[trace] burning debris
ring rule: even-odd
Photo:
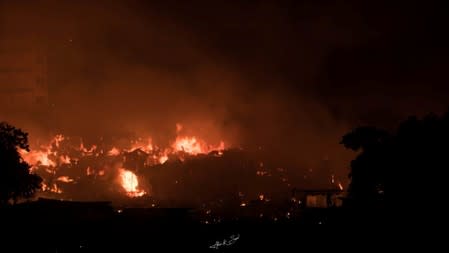
[[[139,182],[142,178],[137,175],[146,169],[159,164],[163,164],[170,160],[184,160],[188,157],[196,156],[214,151],[221,153],[224,148],[224,141],[216,145],[210,145],[200,138],[195,136],[177,136],[175,141],[167,149],[153,144],[152,138],[129,139],[128,145],[116,146],[112,143],[107,143],[101,138],[100,142],[93,145],[86,145],[81,138],[68,137],[58,134],[49,143],[31,151],[20,150],[23,159],[31,165],[33,170],[44,178],[42,193],[66,195],[69,199],[80,194],[75,192],[76,186],[82,190],[82,186],[89,185],[93,189],[100,191],[102,195],[112,195],[122,191],[127,197],[139,197],[151,193],[149,184]],[[180,134],[183,125],[177,124],[177,132]]]
[[[80,138],[57,135],[49,143],[29,152],[21,151],[24,160],[31,164],[34,171],[44,178],[43,188],[39,196],[70,200],[113,200],[124,208],[137,204],[140,206],[181,207],[197,208],[204,211],[210,223],[225,217],[236,217],[238,212],[255,213],[262,218],[271,219],[283,217],[287,212],[294,213],[293,209],[308,201],[292,196],[297,201],[292,202],[291,192],[294,185],[300,185],[307,188],[307,181],[292,180],[290,167],[280,167],[278,162],[266,158],[271,156],[263,150],[249,151],[227,148],[222,141],[216,145],[211,145],[197,136],[184,136],[179,133],[183,126],[177,125],[178,135],[168,147],[162,147],[153,142],[153,138],[129,138],[127,143],[102,138],[99,142],[87,144]],[[333,175],[329,181],[333,188],[342,190],[342,185]],[[286,206],[280,211],[270,210],[280,206]]]

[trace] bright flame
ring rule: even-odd
[[[162,155],[159,159],[159,163],[162,164],[163,164],[168,160],[168,156],[166,155]]]
[[[205,151],[195,137],[178,137],[173,145],[174,150],[177,151],[181,151],[195,155],[201,153],[205,153]]]
[[[57,180],[62,182],[69,183],[74,181],[74,180],[67,176],[61,176],[57,178]]]
[[[123,188],[126,192],[129,197],[138,197],[142,196],[146,194],[146,192],[138,189],[139,184],[137,176],[132,172],[128,170],[126,170],[122,168],[123,169],[119,169],[119,171],[120,181]]]
[[[148,153],[152,152],[154,148],[153,149],[152,139],[150,138],[148,138],[146,143],[144,142],[136,142],[132,145],[130,149],[126,150],[129,152],[132,152],[138,149],[139,149],[147,153]]]
[[[48,186],[47,184],[43,183],[42,186],[42,190],[45,191],[49,191],[55,193],[61,194],[62,192],[62,190],[58,188],[59,187],[55,184],[51,185],[53,186]]]
[[[118,156],[120,154],[120,150],[118,148],[114,147],[109,151],[108,150],[108,155],[111,156]]]
[[[19,152],[25,161],[29,164],[33,166],[37,166],[39,165],[55,167],[56,163],[49,158],[49,154],[50,156],[51,152],[47,150],[45,151],[31,151],[29,152],[25,150],[19,150]]]
[[[97,143],[99,145],[85,146],[83,140],[78,138],[72,139],[61,134],[56,135],[45,144],[33,148],[29,151],[20,149],[19,151],[24,161],[31,165],[31,172],[41,173],[52,175],[48,178],[44,178],[42,190],[57,193],[62,192],[58,184],[62,182],[75,182],[79,177],[70,178],[67,176],[60,176],[60,165],[70,165],[63,168],[78,168],[86,163],[78,163],[84,157],[103,159],[105,154],[106,155],[118,161],[120,157],[124,159],[126,154],[135,150],[139,149],[145,152],[148,156],[143,166],[152,166],[156,164],[163,164],[169,160],[173,156],[177,156],[179,160],[183,161],[190,156],[201,154],[208,154],[214,151],[214,156],[222,156],[225,148],[223,140],[217,145],[210,145],[203,139],[199,136],[186,136],[182,134],[184,128],[179,122],[176,126],[176,139],[171,141],[169,147],[165,146],[161,147],[153,143],[151,137],[143,138],[139,138],[121,146],[114,146],[105,147],[104,143]],[[137,176],[133,173],[129,171],[120,173],[120,184],[125,188],[127,195],[132,197],[139,196],[146,194],[143,190],[139,189]],[[104,167],[97,168],[95,164],[87,164],[81,168],[81,173],[85,172],[85,176],[105,176],[106,172]],[[185,153],[178,153],[181,151]]]
[[[202,154],[206,154],[212,151],[220,151],[224,150],[224,143],[222,140],[218,146],[209,146],[205,144],[205,142],[200,140],[195,137],[177,137],[175,142],[173,143],[172,147],[176,153],[177,152],[181,151],[193,155]]]

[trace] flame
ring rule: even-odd
[[[154,150],[152,142],[152,138],[147,138],[147,142],[137,142],[133,143],[133,144],[130,149],[126,150],[129,152],[132,152],[138,149],[139,149],[147,153],[151,153]]]
[[[21,155],[24,161],[31,165],[32,165],[32,170],[34,170],[36,166],[42,165],[45,166],[50,167],[54,167],[56,166],[56,162],[55,162],[49,158],[49,155],[51,155],[51,152],[47,150],[41,151],[43,150],[35,151],[30,151],[30,152],[21,149],[19,152]]]
[[[61,142],[65,139],[63,135],[61,134],[59,134],[55,136],[53,140],[53,141],[55,145],[55,146],[59,148]]]
[[[61,176],[57,178],[57,181],[59,181],[67,183],[73,182],[74,180],[67,176]]]
[[[208,153],[212,151],[217,151],[224,150],[224,143],[222,140],[218,146],[209,146],[205,144],[205,142],[200,140],[195,137],[177,137],[175,142],[173,143],[172,147],[175,151],[179,152],[180,151],[191,154],[191,155],[204,154]]]
[[[67,137],[61,134],[57,134],[45,144],[34,147],[29,151],[20,149],[19,151],[23,160],[30,164],[32,172],[43,173],[44,179],[42,190],[57,193],[61,193],[58,183],[74,182],[74,180],[68,176],[58,174],[62,171],[59,166],[64,165],[71,165],[64,168],[80,169],[79,173],[83,176],[105,176],[105,167],[95,168],[96,164],[89,164],[81,169],[78,166],[82,157],[95,157],[102,158],[104,154],[110,157],[117,157],[133,151],[139,149],[148,154],[144,166],[150,166],[167,162],[171,156],[176,156],[183,162],[189,155],[208,154],[213,151],[216,151],[216,156],[221,156],[225,148],[223,140],[217,145],[209,145],[205,140],[198,136],[184,136],[181,132],[185,129],[182,124],[176,123],[176,129],[177,138],[171,141],[169,147],[161,147],[154,145],[151,137],[139,138],[135,141],[131,141],[123,146],[113,146],[103,150],[103,143],[97,143],[89,147],[86,147],[82,139]],[[133,173],[129,171],[120,173],[121,184],[125,190],[126,194],[131,197],[140,196],[146,193],[139,189],[137,176]],[[47,173],[52,176],[45,178]],[[178,152],[184,152],[184,154]]]
[[[93,174],[94,174],[94,171],[93,170],[89,165],[86,169],[86,175],[89,176]]]
[[[51,185],[53,186],[48,186],[47,184],[43,183],[42,185],[42,189],[43,191],[47,191],[60,194],[62,193],[62,190],[58,188],[59,187],[55,184]]]
[[[138,197],[142,196],[146,194],[146,192],[138,189],[139,184],[137,176],[132,172],[128,170],[121,168],[120,170],[119,168],[119,173],[121,185],[126,192],[126,194],[130,197]]]
[[[159,160],[158,160],[160,164],[164,164],[168,159],[168,156],[166,155],[161,155],[163,156],[159,157]]]
[[[61,164],[70,164],[71,162],[70,157],[69,157],[66,155],[62,155],[61,154],[60,159]]]
[[[173,149],[176,151],[181,151],[195,155],[200,153],[204,153],[205,152],[201,145],[197,140],[195,137],[178,137],[173,145]]]
[[[83,155],[91,155],[97,148],[97,146],[96,145],[92,145],[90,149],[88,149],[85,147],[83,142],[81,142],[80,145],[79,150],[83,152]]]
[[[108,150],[108,155],[111,156],[118,156],[120,154],[120,150],[118,148],[114,147],[109,151]]]

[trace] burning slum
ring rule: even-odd
[[[309,175],[304,175],[302,182],[290,181],[290,168],[279,167],[275,161],[270,161],[262,146],[256,150],[246,150],[229,146],[223,141],[213,144],[208,143],[199,136],[183,135],[181,124],[176,124],[176,136],[169,146],[164,147],[153,142],[151,137],[126,136],[105,138],[100,136],[96,144],[85,144],[82,138],[58,134],[49,141],[33,148],[29,151],[21,150],[22,158],[32,166],[32,170],[41,176],[44,180],[39,197],[78,201],[111,200],[116,206],[167,207],[187,207],[202,210],[206,216],[217,215],[221,218],[238,210],[246,209],[260,217],[276,217],[280,206],[286,206],[280,215],[288,218],[293,212],[292,206],[296,208],[306,204],[325,207],[333,204],[325,197],[320,199],[318,195],[305,197],[301,190],[310,187],[308,178],[314,170],[309,170]],[[337,194],[343,189],[342,182],[329,175],[329,181],[325,189],[334,189]]]

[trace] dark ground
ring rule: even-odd
[[[352,243],[356,235],[370,247],[381,247],[394,238],[394,227],[378,214],[356,215],[348,210],[337,208],[304,210],[300,217],[275,221],[249,218],[225,221],[218,224],[203,224],[187,209],[161,209],[157,208],[141,209],[125,209],[120,212],[107,207],[107,203],[93,203],[59,204],[51,203],[43,205],[24,205],[1,209],[2,248],[1,252],[173,252],[253,252],[257,251],[270,252],[303,252],[328,250],[339,251],[350,248],[358,249]],[[223,243],[226,239],[230,245],[219,246],[217,250],[209,247],[218,242]],[[232,244],[228,241],[233,237],[239,237]]]

